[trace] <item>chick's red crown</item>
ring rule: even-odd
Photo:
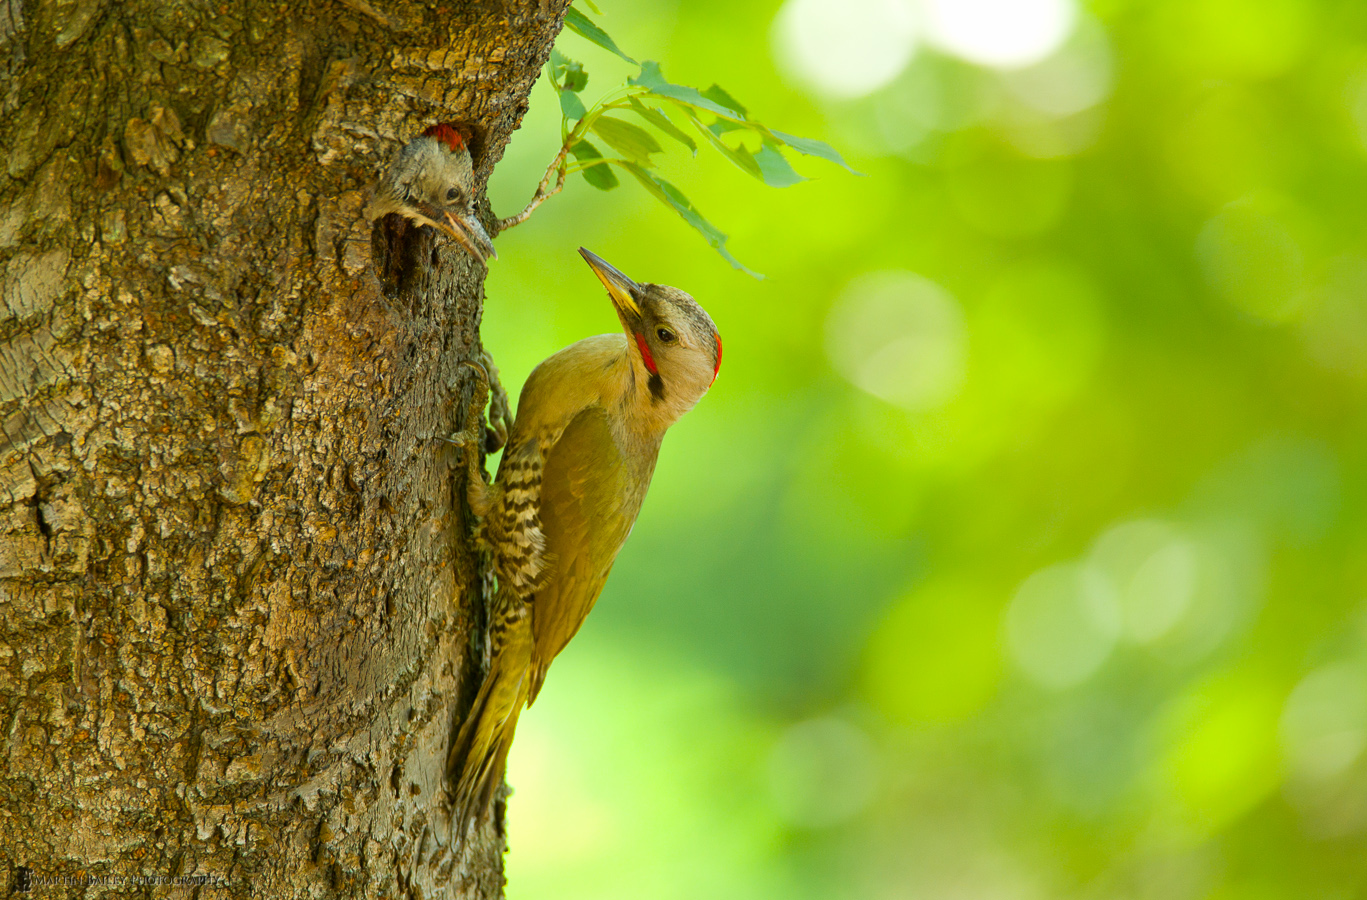
[[[459,131],[451,125],[446,123],[439,123],[428,128],[423,132],[423,136],[434,138],[445,145],[453,152],[465,148],[465,141]]]

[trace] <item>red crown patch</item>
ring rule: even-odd
[[[447,145],[452,152],[465,148],[465,141],[461,134],[451,125],[444,122],[430,127],[423,132],[423,136],[431,137]]]

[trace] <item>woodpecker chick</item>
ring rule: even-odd
[[[483,518],[483,537],[491,552],[498,581],[490,622],[491,666],[448,757],[448,771],[455,782],[454,803],[459,822],[484,813],[500,783],[520,710],[535,701],[551,662],[578,630],[599,595],[643,503],[665,431],[705,395],[719,371],[722,342],[710,317],[689,295],[673,287],[637,283],[582,247],[581,254],[607,289],[625,333],[588,337],[550,356],[533,371],[525,385],[495,484],[484,484],[473,435],[464,436],[471,507]]]
[[[395,161],[384,173],[376,186],[366,210],[367,218],[372,222],[390,213],[396,213],[420,225],[429,225],[452,237],[469,253],[481,262],[497,256],[488,235],[473,212],[473,173],[472,160],[464,139],[454,127],[443,123],[431,127],[404,147]]]

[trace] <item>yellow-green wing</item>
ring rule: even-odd
[[[546,552],[552,572],[547,586],[537,592],[532,602],[534,641],[530,701],[535,699],[551,661],[573,637],[594,604],[639,511],[654,464],[654,452],[648,460],[627,461],[615,440],[603,408],[591,407],[579,413],[562,434],[545,462],[539,510],[546,541]]]

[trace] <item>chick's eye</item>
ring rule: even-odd
[[[459,196],[459,192],[457,188],[452,187],[447,191],[446,198],[449,201],[455,201]]]
[[[675,335],[670,329],[663,327],[657,328],[656,334],[659,340],[665,343],[673,343],[676,339]]]

